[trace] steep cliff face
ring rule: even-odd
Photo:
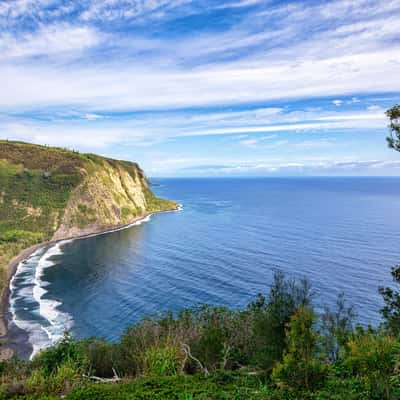
[[[152,193],[142,170],[136,164],[100,158],[96,157],[90,160],[82,172],[82,182],[73,190],[66,206],[64,214],[60,224],[53,236],[56,240],[61,238],[81,235],[96,231],[108,229],[117,226],[131,223],[136,219],[148,213],[176,208],[175,203],[165,200],[157,199]]]
[[[10,260],[24,248],[41,242],[79,236],[109,229],[131,223],[136,219],[149,213],[177,208],[175,202],[156,198],[149,188],[145,175],[138,165],[131,162],[114,160],[90,154],[81,154],[63,149],[53,148],[17,142],[0,141],[0,292],[7,284],[7,267]]]

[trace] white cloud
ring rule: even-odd
[[[344,119],[337,122],[320,122],[306,123],[286,124],[259,126],[252,126],[232,127],[198,130],[193,129],[182,133],[182,136],[226,135],[245,133],[256,133],[279,132],[304,131],[351,129],[361,129],[382,128],[385,124],[385,119],[379,115],[379,118],[360,118],[355,120],[347,119],[349,120]]]
[[[0,17],[5,17],[10,20],[19,18],[23,16],[32,15],[38,15],[45,7],[59,3],[57,0],[4,0],[0,5]]]
[[[74,12],[78,14],[81,20],[87,21],[94,20],[106,21],[126,19],[131,19],[145,16],[149,14],[154,17],[161,16],[165,13],[170,12],[176,8],[186,4],[190,4],[193,0],[89,0],[85,1],[75,0],[69,0],[67,4],[62,0],[4,0],[0,5],[0,16],[6,24],[13,25],[18,23],[25,19],[30,19],[36,22],[41,22],[51,17],[57,17],[68,16]]]
[[[248,147],[252,148],[262,146],[265,141],[269,141],[278,137],[278,136],[274,134],[275,135],[270,135],[266,136],[258,137],[255,139],[249,139],[249,138],[242,140],[239,141],[240,144],[246,147]]]
[[[73,26],[63,24],[57,25],[44,26],[34,33],[13,34],[7,33],[0,33],[0,60],[18,57],[30,57],[44,55],[48,56],[53,55],[60,55],[60,53],[64,53],[80,51],[98,45],[101,41],[102,35],[93,28],[82,26]]]
[[[86,113],[84,117],[85,117],[85,119],[93,121],[100,119],[106,118],[104,116],[92,113]]]
[[[313,153],[313,149],[338,150],[335,140],[305,140],[295,143],[293,138],[316,132],[329,134],[339,129],[345,137],[351,130],[385,129],[387,122],[382,108],[370,104],[382,104],[377,100],[367,100],[368,94],[400,93],[400,45],[397,38],[400,27],[400,2],[391,0],[384,3],[367,0],[340,0],[329,2],[292,2],[278,7],[272,2],[257,0],[202,1],[186,0],[94,0],[83,1],[40,0],[11,0],[0,2],[0,136],[91,150],[96,145],[101,152],[111,147],[148,146],[186,136],[230,135],[217,140],[239,151],[240,145],[274,154],[289,146],[293,153]],[[216,25],[184,25],[182,17],[218,12],[219,7],[236,16]],[[296,160],[285,166],[261,161],[256,164],[234,163],[228,166],[237,170],[270,168],[277,171],[281,168],[302,168],[302,161]],[[175,32],[168,23],[174,19],[180,20]],[[333,99],[331,107],[323,108],[332,100],[310,101],[317,98]],[[186,157],[181,157],[180,165],[187,165]],[[338,168],[349,168],[349,164],[338,164]],[[270,104],[266,108],[254,104]]]
[[[384,111],[384,109],[383,108],[377,105],[370,105],[372,106],[368,106],[367,109],[369,111],[373,111],[373,112],[377,111],[381,111],[382,115]]]
[[[110,21],[115,20],[136,18],[150,13],[152,16],[157,17],[157,14],[161,16],[166,12],[186,4],[190,4],[193,0],[152,0],[148,1],[136,0],[92,0],[81,15],[82,19],[87,21],[92,20]]]
[[[122,0],[91,0],[85,3],[71,2],[82,15],[73,25],[62,23],[48,25],[41,23],[35,32],[17,34],[4,31],[0,36],[0,55],[5,61],[0,67],[1,78],[0,107],[20,108],[75,105],[93,110],[132,110],[244,103],[283,99],[349,95],[400,90],[397,77],[400,66],[400,47],[396,41],[389,41],[399,30],[400,5],[395,1],[387,1],[384,5],[364,0],[342,0],[331,3],[298,3],[283,7],[276,7],[265,2],[252,1],[222,2],[220,6],[260,3],[268,11],[262,16],[252,12],[231,28],[220,33],[210,30],[200,34],[188,34],[173,38],[151,37],[151,24],[141,35],[129,33],[103,34],[100,27],[86,26],[84,19],[124,19],[128,13],[141,16],[162,11],[176,17],[195,8],[192,0]],[[0,16],[12,13],[19,16],[31,13],[40,21],[40,15],[64,7],[57,1],[13,0],[1,4]],[[90,50],[101,45],[104,52],[90,58]],[[17,65],[11,65],[10,57],[30,57],[30,61],[19,60]],[[57,60],[31,59],[37,56],[58,56]],[[69,62],[61,62],[63,53],[73,53]],[[321,29],[324,20],[331,29]],[[343,100],[333,100],[337,106],[343,105]],[[207,3],[198,12],[213,6]],[[358,99],[354,97],[348,104],[357,103]],[[219,58],[226,53],[229,59]]]
[[[223,3],[213,7],[213,9],[221,9],[236,8],[240,8],[253,6],[262,4],[265,5],[270,2],[266,0],[238,0],[240,1],[228,2],[220,2]]]
[[[400,67],[400,47],[372,53],[361,54],[309,62],[305,61],[296,65],[272,63],[259,67],[246,67],[234,63],[192,70],[142,68],[137,65],[104,66],[98,65],[74,67],[40,65],[30,66],[0,66],[0,108],[17,108],[78,105],[93,109],[110,110],[173,108],[195,106],[244,103],[248,102],[305,97],[332,96],[336,94],[368,93],[400,91],[400,80],[394,79]]]
[[[298,175],[348,175],[350,174],[379,175],[383,172],[386,176],[389,171],[396,174],[400,172],[400,161],[370,160],[330,160],[322,159],[316,161],[308,160],[301,162],[280,162],[272,163],[260,161],[256,162],[250,160],[239,163],[235,162],[218,165],[218,164],[203,165],[195,168],[184,168],[183,171],[189,171],[198,175],[276,175]]]
[[[356,97],[352,97],[351,100],[347,101],[347,104],[351,104],[360,103],[360,100]]]
[[[241,140],[240,143],[244,146],[249,147],[253,147],[257,145],[258,143],[259,142],[255,139],[244,139],[246,140]]]
[[[139,116],[135,115],[123,120],[92,113],[81,114],[73,112],[62,114],[57,119],[45,120],[20,120],[12,117],[0,118],[0,136],[5,138],[87,149],[93,146],[104,148],[113,144],[123,145],[148,146],[186,136],[198,137],[213,135],[230,135],[235,142],[247,147],[277,148],[288,142],[272,141],[287,133],[294,132],[312,133],[317,132],[328,132],[334,130],[341,130],[343,134],[348,130],[361,129],[383,129],[386,125],[386,119],[383,113],[378,113],[363,111],[358,114],[344,113],[340,115],[336,112],[322,113],[318,111],[313,114],[308,112],[296,112],[282,113],[275,115],[276,120],[255,126],[255,122],[265,122],[262,118],[254,119],[254,111],[232,112],[232,118],[228,119],[225,112],[220,113],[226,117],[218,122],[217,113],[210,113],[210,121],[205,114],[196,122],[198,116],[194,115],[192,119],[181,115],[160,113]],[[300,149],[305,150],[317,147],[325,147],[336,144],[333,140],[314,141],[295,145]]]

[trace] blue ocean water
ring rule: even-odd
[[[294,277],[309,277],[316,292],[315,303],[320,307],[333,304],[340,292],[344,291],[349,302],[355,306],[360,323],[379,324],[381,300],[377,290],[380,285],[390,284],[390,267],[400,262],[400,224],[400,178],[257,178],[251,179],[156,179],[160,186],[152,188],[159,196],[176,200],[184,206],[182,211],[154,215],[146,222],[128,229],[86,239],[63,243],[40,251],[24,263],[13,280],[11,302],[15,322],[30,333],[30,340],[37,349],[57,339],[66,328],[76,337],[98,336],[113,340],[117,339],[129,325],[147,315],[163,310],[175,310],[204,303],[224,305],[234,308],[243,307],[259,293],[267,293],[275,270],[280,270]]]

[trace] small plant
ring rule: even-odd
[[[160,348],[150,348],[145,354],[145,369],[146,375],[153,376],[173,376],[177,374],[180,369],[180,364],[179,349],[172,345],[166,345]]]

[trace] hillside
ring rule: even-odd
[[[3,296],[8,280],[8,267],[10,260],[23,249],[38,243],[102,231],[118,226],[128,224],[149,213],[177,208],[175,202],[156,198],[150,189],[144,173],[136,163],[110,159],[91,154],[81,154],[67,150],[18,142],[0,141],[0,290]]]

